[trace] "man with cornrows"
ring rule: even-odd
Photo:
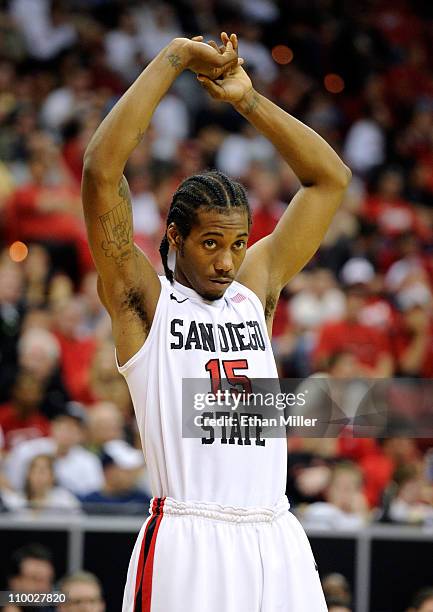
[[[130,561],[122,612],[325,612],[326,607],[314,558],[304,531],[290,511],[284,492],[286,480],[286,438],[249,437],[234,431],[218,438],[211,427],[204,428],[202,437],[182,437],[182,380],[206,378],[213,393],[221,389],[221,380],[247,388],[251,378],[278,378],[270,341],[275,308],[282,287],[309,261],[319,246],[349,183],[350,172],[330,146],[316,133],[256,92],[237,55],[237,37],[221,34],[222,46],[204,44],[201,37],[174,40],[154,58],[100,125],[86,150],[82,190],[89,240],[99,276],[98,292],[111,317],[118,367],[129,385],[151,482],[153,498],[149,517],[141,529]],[[187,69],[194,71],[201,84],[213,98],[230,104],[275,146],[302,184],[273,232],[247,249],[251,218],[246,192],[241,185],[218,171],[210,171],[187,178],[174,193],[160,250],[166,275],[159,277],[146,256],[134,244],[130,197],[123,171],[129,156],[145,133],[155,109],[177,76]],[[169,268],[168,251],[173,251],[175,266]]]

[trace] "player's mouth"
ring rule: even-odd
[[[221,286],[227,286],[232,283],[233,279],[210,279],[210,281]]]

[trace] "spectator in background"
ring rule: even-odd
[[[402,313],[400,326],[394,335],[394,343],[399,372],[404,376],[420,376],[426,378],[433,378],[433,297],[428,287],[421,283],[416,283],[401,291],[397,295],[397,301]]]
[[[318,268],[310,271],[301,273],[298,277],[289,283],[288,287],[292,294],[287,306],[290,333],[294,336],[294,345],[292,350],[286,353],[283,364],[286,375],[307,376],[311,374],[311,353],[314,348],[318,329],[326,323],[339,320],[345,311],[345,297],[342,291],[337,287],[337,283],[330,270]],[[281,356],[284,356],[284,346],[290,346],[285,336],[279,342]]]
[[[28,440],[48,435],[50,428],[50,424],[47,418],[40,412],[39,408],[43,399],[44,390],[42,382],[32,373],[24,371],[19,371],[12,389],[12,399],[9,403],[0,405],[0,427],[2,428],[5,441],[5,446],[8,451],[18,444]]]
[[[413,600],[412,605],[406,612],[433,612],[433,587],[428,587],[419,591],[415,596]]]
[[[91,87],[91,74],[89,70],[80,66],[74,66],[71,70],[66,73],[64,86],[56,89],[50,93],[43,102],[41,109],[41,120],[43,125],[54,134],[62,128],[69,121],[74,118],[79,117],[81,113],[85,113],[89,107],[91,107],[93,93]]]
[[[365,525],[367,518],[366,514],[367,504],[362,492],[362,473],[355,464],[347,463],[341,463],[333,468],[329,484],[324,493],[325,502],[316,502],[308,506],[302,514],[302,521],[305,527],[312,527],[336,530],[357,529]]]
[[[286,493],[292,506],[298,506],[322,500],[325,489],[329,482],[333,467],[338,462],[337,451],[337,438],[288,438],[288,449],[287,482]]]
[[[136,484],[144,466],[144,460],[142,452],[131,447],[125,442],[117,440],[105,444],[101,456],[101,461],[104,470],[105,484],[101,489],[82,497],[83,508],[86,512],[100,514],[110,513],[143,515],[150,500],[148,495],[137,489]]]
[[[78,334],[79,337],[84,338],[94,336],[99,339],[106,339],[111,336],[111,326],[110,321],[105,309],[102,305],[97,292],[97,275],[96,271],[89,271],[82,280],[80,288],[80,299],[84,310]]]
[[[161,229],[161,217],[155,197],[151,190],[150,181],[150,177],[142,168],[129,173],[128,179],[131,195],[131,200],[135,222],[134,223],[134,229],[135,233],[146,237],[152,237]]]
[[[58,584],[58,590],[66,596],[66,601],[57,605],[56,612],[105,612],[106,607],[102,591],[101,583],[95,575],[89,572],[84,571],[80,571],[73,574],[68,575],[62,578]]]
[[[332,354],[336,352],[352,352],[364,367],[364,375],[368,377],[389,377],[393,372],[393,360],[389,340],[383,332],[369,325],[360,322],[360,315],[367,302],[369,291],[368,285],[374,272],[365,260],[357,260],[346,272],[344,278],[346,298],[346,309],[344,317],[338,321],[325,323],[319,330],[317,342],[313,352],[313,362],[319,370],[326,369]]]
[[[129,84],[136,79],[142,68],[142,61],[140,61],[140,49],[137,25],[134,16],[129,9],[122,11],[119,16],[117,28],[107,33],[105,40],[106,60],[108,65],[114,70]]]
[[[433,499],[431,493],[429,503],[424,497],[424,491],[428,486],[425,480],[420,466],[416,464],[402,464],[393,472],[392,481],[385,496],[385,506],[381,520],[397,523],[410,524],[416,524],[433,523],[433,507],[432,503]]]
[[[182,31],[178,22],[176,12],[169,2],[160,2],[153,5],[144,5],[138,6],[135,10],[135,14],[139,31],[139,36],[142,53],[145,61],[148,62],[155,56],[174,38],[182,36]],[[192,10],[194,12],[195,6]]]
[[[58,413],[62,412],[66,403],[70,398],[65,388],[59,367],[60,363],[60,345],[55,336],[48,330],[38,326],[29,328],[21,335],[18,345],[18,362],[20,369],[35,377],[43,387],[43,398],[41,402],[41,412],[49,418],[55,417]]]
[[[4,504],[9,511],[18,512],[29,511],[33,514],[38,515],[56,512],[58,513],[79,512],[80,508],[80,504],[77,498],[71,493],[63,488],[55,486],[54,465],[55,458],[51,455],[38,455],[31,460],[27,474],[23,493],[5,490],[3,489],[1,493]]]
[[[111,342],[103,342],[98,347],[94,355],[89,374],[89,380],[91,396],[94,401],[102,401],[113,402],[122,414],[125,422],[125,426],[130,430],[134,427],[133,408],[128,389],[124,379],[118,372],[114,357],[114,349]]]
[[[96,348],[96,340],[92,336],[82,337],[80,332],[84,323],[84,305],[79,298],[74,297],[68,300],[57,303],[54,309],[54,332],[60,347],[60,354],[61,370],[68,392],[73,400],[88,403],[92,401],[92,397],[89,387],[89,370]]]
[[[367,220],[375,224],[380,232],[387,237],[392,238],[406,232],[415,232],[419,238],[427,237],[429,233],[414,209],[403,197],[404,178],[401,170],[391,167],[385,169],[379,177],[377,190],[366,199],[362,212]]]
[[[385,160],[385,156],[386,136],[382,125],[383,119],[389,120],[386,112],[368,112],[366,109],[365,115],[353,123],[348,132],[344,144],[344,159],[354,172],[362,176],[368,176],[368,173],[373,169],[380,166]]]
[[[340,319],[345,314],[345,297],[343,292],[339,289],[335,278],[330,270],[322,268],[317,268],[305,273],[306,283],[304,288],[293,296],[289,303],[290,317],[294,324],[300,328],[313,330],[326,322]]]
[[[25,0],[12,0],[9,8],[10,14],[24,35],[28,51],[31,56],[40,60],[48,60],[54,58],[58,53],[72,45],[76,39],[76,31],[72,24],[68,21],[64,6],[60,2],[52,3],[48,0],[34,0],[29,2]]]
[[[252,165],[256,162],[267,164],[274,162],[275,154],[273,146],[260,134],[248,124],[246,125],[240,125],[240,133],[231,133],[225,137],[218,150],[215,161],[218,170],[231,176],[247,177]]]
[[[280,185],[279,176],[276,171],[257,164],[254,172],[251,173],[249,184],[249,189],[251,194],[250,201],[253,212],[252,217],[252,226],[248,241],[249,246],[271,233],[274,229],[287,206],[278,197],[280,190]]]
[[[378,439],[378,445],[358,461],[363,474],[364,480],[364,491],[370,507],[373,508],[381,505],[382,495],[386,487],[390,481],[395,470],[398,466],[407,464],[416,463],[419,459],[419,453],[414,439],[403,435],[397,431],[395,437],[390,437],[383,439]]]
[[[27,258],[23,264],[23,269],[25,281],[25,297],[27,308],[42,308],[46,306],[48,294],[48,287],[50,276],[51,261],[47,249],[38,244],[30,244]]]
[[[259,78],[261,82],[265,84],[269,83],[275,79],[277,75],[277,71],[271,55],[269,51],[261,41],[262,32],[260,24],[252,19],[244,19],[240,31],[239,40],[239,44],[248,69],[255,77]]]
[[[44,546],[36,543],[32,543],[24,546],[14,551],[11,555],[7,578],[8,589],[20,593],[52,593],[54,589],[55,570],[51,552]],[[39,607],[40,612],[54,612],[54,608],[49,606]]]
[[[83,271],[87,270],[91,265],[90,255],[84,239],[84,225],[79,216],[79,205],[80,201],[78,187],[68,174],[55,145],[46,138],[35,145],[35,151],[29,163],[30,180],[16,189],[7,204],[5,219],[5,232],[9,241],[20,240],[26,242],[43,242],[51,252],[52,258],[60,248],[71,258],[76,258],[75,273],[77,268]]]
[[[114,403],[106,402],[99,402],[92,407],[88,417],[88,431],[87,444],[88,448],[97,454],[101,453],[103,448],[104,444],[113,440],[122,440],[124,437],[124,420],[121,413]]]
[[[327,601],[334,600],[340,602],[340,605],[350,606],[352,597],[349,582],[342,574],[336,573],[332,573],[322,577],[322,587]]]
[[[85,437],[87,416],[85,411],[80,405],[70,401],[66,406],[63,414],[58,414],[51,424],[51,436],[28,441],[16,446],[6,459],[5,466],[5,473],[10,485],[17,490],[23,490],[25,483],[25,479],[29,464],[35,456],[42,454],[52,455],[55,459],[54,467],[56,479],[59,485],[77,495],[84,495],[101,486],[103,482],[103,475],[100,462],[94,454],[84,449],[81,445]]]

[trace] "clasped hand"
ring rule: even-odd
[[[237,37],[234,33],[229,37],[225,32],[221,32],[221,39],[222,45],[218,46],[214,41],[208,41],[208,48],[212,49],[218,54],[220,58],[226,61],[221,72],[215,76],[210,76],[206,71],[197,71],[197,78],[201,84],[214,99],[231,103],[235,105],[246,99],[253,89],[251,80],[245,71],[242,67],[244,60],[238,57],[238,42]],[[236,61],[227,61],[228,55],[233,50],[236,55]]]

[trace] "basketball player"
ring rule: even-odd
[[[182,378],[207,378],[217,385],[221,377],[237,382],[253,378],[278,378],[270,341],[274,311],[282,287],[305,265],[317,249],[349,183],[350,171],[322,138],[255,91],[236,54],[237,38],[222,34],[223,50],[203,44],[202,38],[173,40],[147,67],[100,125],[86,151],[83,181],[83,200],[90,244],[99,274],[99,294],[111,317],[119,370],[125,376],[132,396],[154,497],[150,516],[140,532],[130,561],[122,612],[325,612],[326,606],[312,552],[302,527],[290,512],[284,495],[286,478],[286,439],[182,437]],[[215,170],[187,178],[174,193],[160,250],[166,276],[158,277],[144,253],[134,246],[130,197],[127,182],[121,174],[131,152],[144,135],[156,107],[177,76],[187,69],[193,70],[212,96],[229,103],[274,145],[299,178],[301,186],[273,233],[246,250],[251,216],[244,187]],[[169,248],[175,255],[174,270],[168,264]]]

